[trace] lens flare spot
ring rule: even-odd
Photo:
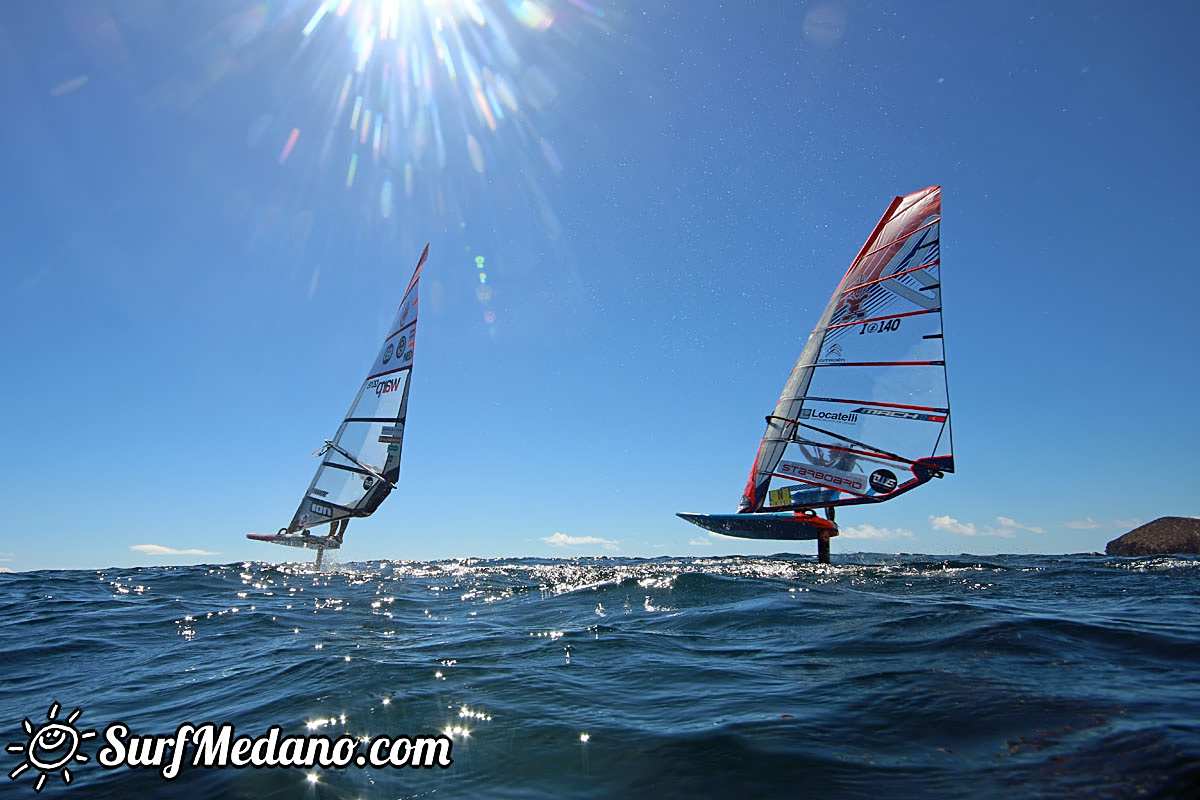
[[[536,30],[545,30],[550,27],[554,19],[553,15],[546,6],[533,0],[505,0],[510,12],[517,21],[529,28]]]
[[[279,157],[279,163],[282,164],[286,161],[298,139],[299,134],[300,132],[298,128],[294,128],[285,143]]]
[[[49,93],[53,96],[60,96],[75,90],[83,86],[88,83],[89,79],[85,74],[64,82],[54,87]]]
[[[301,34],[305,37],[311,35],[321,22],[328,10],[328,6],[322,3],[318,8],[303,29]]]
[[[480,27],[486,26],[486,19],[481,9],[474,0],[462,0],[465,11],[471,20]]]
[[[478,109],[489,129],[494,132],[497,128],[497,122],[488,100],[483,91],[482,87],[477,85],[474,92],[474,98]]]
[[[380,201],[380,208],[381,216],[386,219],[391,217],[393,205],[393,187],[390,179],[385,179],[381,188]]]
[[[352,78],[348,74],[343,81],[342,89],[339,95],[336,107],[336,112],[339,117],[344,110],[352,85]]]
[[[467,141],[467,147],[470,160],[475,170],[481,174],[484,172],[484,158],[482,150],[478,142],[473,135],[468,134]]]
[[[562,163],[553,147],[546,139],[542,138],[540,142],[542,153],[548,164],[557,172],[562,172]]]

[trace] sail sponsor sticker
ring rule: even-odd
[[[865,494],[867,489],[867,479],[865,475],[847,472],[826,467],[820,467],[813,465],[787,461],[780,461],[775,471],[778,475],[796,478],[804,481],[858,494]]]
[[[846,360],[843,356],[843,350],[840,344],[836,343],[832,343],[827,347],[819,360],[819,363],[830,363],[843,362]]]
[[[855,409],[849,413],[871,415],[898,419],[945,422],[946,418],[944,415],[932,414],[914,411],[898,409],[878,408],[863,407]]]
[[[818,409],[802,408],[799,413],[799,419],[806,420],[810,419],[825,422],[833,422],[849,424],[856,424],[858,420],[857,414],[853,412],[842,412],[826,411]]]
[[[788,486],[775,489],[769,491],[769,506],[787,506],[792,504],[792,498],[791,491],[793,487]]]
[[[832,501],[836,499],[836,492],[826,488],[814,486],[810,484],[797,484],[769,490],[769,505],[773,507],[812,504]]]
[[[381,430],[378,441],[382,443],[391,443],[398,444],[402,442],[404,433],[404,426],[400,424],[392,426],[384,426]]]
[[[377,397],[381,397],[384,394],[402,389],[407,376],[401,375],[396,377],[387,379],[373,379],[368,382],[366,388],[374,390]]]
[[[898,481],[897,476],[891,470],[880,468],[871,473],[869,480],[870,486],[876,493],[883,494],[889,493],[897,487]]]

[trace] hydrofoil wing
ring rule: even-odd
[[[248,539],[308,549],[326,549],[330,550],[339,549],[341,542],[335,539],[324,536],[316,536],[309,534],[271,534],[247,533]]]

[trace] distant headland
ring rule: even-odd
[[[1200,519],[1185,517],[1163,517],[1136,528],[1109,542],[1105,551],[1107,555],[1126,556],[1159,555],[1164,554],[1200,554]]]

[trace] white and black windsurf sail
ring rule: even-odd
[[[279,536],[305,535],[308,530],[327,523],[370,516],[398,482],[418,317],[418,282],[428,254],[426,244],[393,321],[380,347],[376,358],[335,435],[319,451],[322,460],[290,523],[279,532]]]
[[[744,513],[791,511],[885,501],[954,469],[942,321],[940,242],[941,191],[936,185],[907,196],[895,198],[842,279],[803,348],[768,423],[738,511]]]

